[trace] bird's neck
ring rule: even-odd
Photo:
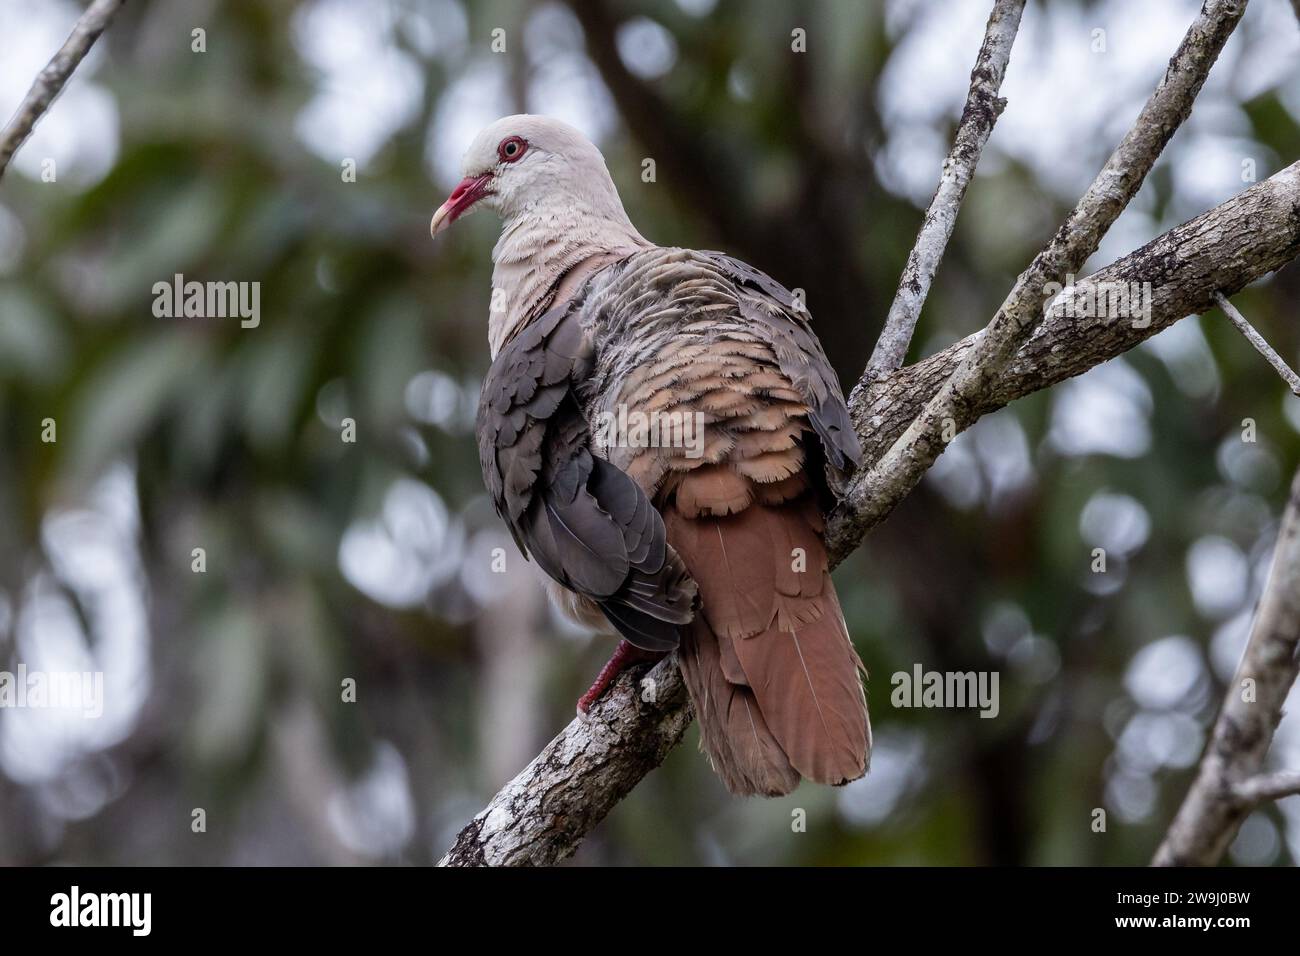
[[[650,245],[636,230],[622,209],[595,210],[579,203],[554,203],[532,208],[504,220],[502,233],[493,251],[493,292],[489,324],[489,341],[493,357],[522,327],[560,301],[571,296],[594,269]]]

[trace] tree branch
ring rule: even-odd
[[[1287,364],[1240,312],[1221,293],[1216,293],[1215,302],[1251,345],[1266,359],[1287,385],[1294,395],[1300,396],[1300,377]]]
[[[985,37],[971,75],[970,88],[950,153],[944,163],[941,177],[906,264],[884,326],[865,370],[872,381],[901,367],[934,277],[951,237],[966,190],[995,124],[1007,102],[998,96],[1023,11],[1025,0],[996,0],[987,23]]]
[[[35,125],[51,104],[125,0],[96,0],[77,21],[67,40],[36,78],[26,96],[0,136],[0,178],[2,178],[12,157],[31,133]]]
[[[1269,575],[1243,657],[1227,694],[1191,787],[1154,858],[1154,865],[1214,865],[1222,856],[1244,819],[1259,801],[1283,795],[1275,784],[1283,782],[1281,789],[1292,793],[1300,775],[1288,774],[1284,779],[1257,780],[1287,697],[1297,675],[1297,649],[1300,644],[1300,470],[1291,485],[1288,503],[1283,517]]]
[[[1275,773],[1258,776],[1237,784],[1233,787],[1233,796],[1242,804],[1252,807],[1262,803],[1300,794],[1300,772],[1290,771],[1280,771]]]
[[[983,386],[963,396],[963,427],[1010,402],[1106,362],[1182,318],[1205,311],[1219,290],[1228,296],[1300,255],[1300,162],[1212,210],[1168,232],[1062,294],[1046,309],[1041,308],[1042,285],[1079,267],[1122,208],[1186,113],[1210,66],[1246,4],[1208,1],[1137,122],[1155,125],[1124,140],[1080,206],[1088,215],[1074,216],[1018,282],[998,339],[985,329],[916,364],[874,381],[865,374],[850,398],[850,413],[870,463],[877,467],[927,403],[949,385],[958,369],[976,370]],[[658,694],[654,705],[638,698],[632,676],[625,675],[584,721],[574,720],[462,830],[444,865],[549,865],[570,856],[584,835],[679,741],[692,714],[672,657],[651,671]],[[827,528],[832,561],[838,564],[886,513],[859,480]],[[1095,293],[1092,284],[1122,282],[1145,290],[1143,314],[1127,319],[1097,316],[1083,307]],[[908,491],[925,470],[897,457],[893,466],[909,473]],[[999,361],[972,363],[972,356],[983,354]]]
[[[642,670],[624,672],[584,718],[576,718],[462,830],[439,866],[542,866],[555,864],[572,854],[586,834],[652,770],[656,768],[680,741],[693,716],[687,693],[673,654],[646,673]]]
[[[1018,278],[1014,287],[969,354],[885,455],[873,467],[861,469],[851,483],[852,506],[842,502],[837,512],[857,537],[886,517],[916,485],[954,436],[975,422],[981,398],[1048,313],[1043,303],[1046,290],[1080,269],[1139,188],[1164,147],[1188,115],[1210,69],[1246,9],[1246,0],[1207,0],[1170,61],[1166,73],[1130,129],[1054,237]]]
[[[973,414],[981,417],[1023,396],[1082,373],[1129,350],[1184,317],[1213,308],[1216,291],[1228,296],[1300,256],[1300,161],[1211,210],[1175,228],[1075,285],[1054,302],[1041,326],[1003,372],[973,404]],[[981,335],[977,333],[880,381],[861,383],[850,402],[850,415],[863,444],[866,463],[879,459],[974,348]],[[862,486],[851,488],[842,510],[833,515],[827,532],[833,557],[840,560],[855,548],[868,527],[856,517],[868,510]],[[1129,317],[1098,315],[1089,307],[1107,296],[1105,290],[1121,286],[1146,291],[1142,314]]]

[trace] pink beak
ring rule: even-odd
[[[462,180],[446,200],[434,213],[430,227],[431,236],[435,237],[462,215],[487,194],[487,186],[492,177],[490,172],[476,177],[468,177]]]

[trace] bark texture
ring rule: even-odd
[[[439,866],[547,866],[571,856],[587,833],[652,770],[659,766],[681,739],[693,716],[674,654],[670,655],[646,673],[644,669],[625,672],[584,718],[576,718],[463,829]]]

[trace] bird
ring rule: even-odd
[[[492,299],[487,328],[491,358],[475,420],[480,460],[490,498],[522,553],[542,569],[553,601],[573,620],[620,637],[617,649],[577,707],[583,715],[623,669],[675,652],[700,728],[700,746],[731,793],[775,797],[792,792],[802,780],[840,786],[865,775],[872,746],[863,665],[853,646],[830,573],[823,523],[863,456],[838,381],[813,330],[804,300],[759,270],[721,252],[657,246],[631,223],[599,148],[577,129],[555,118],[520,113],[492,122],[473,139],[464,155],[461,181],[431,218],[434,238],[466,214],[489,208],[503,221],[493,252]]]

